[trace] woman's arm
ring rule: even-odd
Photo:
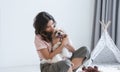
[[[71,52],[74,52],[75,50],[76,49],[72,46],[74,45],[71,45],[69,42],[65,47]]]
[[[71,43],[69,38],[67,34],[61,29],[67,36],[67,45],[66,43],[65,48],[67,48],[70,52],[74,52],[75,50],[75,49]]]
[[[74,52],[75,50],[75,49],[72,44],[72,43],[68,37],[68,42],[65,47],[66,48],[71,52]]]
[[[41,49],[40,51],[45,59],[52,59],[55,55],[60,53],[61,52],[63,47],[65,46],[62,45],[60,46],[52,52],[49,52],[47,48]]]
[[[41,49],[40,51],[45,59],[51,59],[57,54],[61,53],[62,50],[67,43],[68,39],[67,37],[65,38],[64,38],[61,45],[52,52],[49,52],[47,48]]]

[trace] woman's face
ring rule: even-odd
[[[53,21],[54,20],[49,20],[46,28],[46,32],[53,32],[55,27],[53,26],[55,25]]]

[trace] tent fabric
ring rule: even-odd
[[[112,51],[115,57],[119,64],[120,62],[120,50],[119,50],[110,36],[107,31],[107,27],[108,28],[110,24],[110,20],[106,25],[103,20],[102,22],[100,22],[103,28],[103,32],[96,46],[92,52],[91,53],[89,60],[87,61],[86,62],[84,65],[91,65],[96,57],[99,55],[104,48],[109,48],[111,51],[111,53]]]

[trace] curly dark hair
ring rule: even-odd
[[[34,20],[33,26],[35,29],[35,33],[36,35],[40,34],[42,37],[42,39],[48,42],[50,42],[52,40],[51,35],[52,34],[45,31],[45,30],[50,19],[51,20],[52,20],[56,26],[56,22],[52,15],[51,15],[48,13],[43,11],[43,12],[38,13]],[[55,27],[55,26],[54,25],[54,27]]]

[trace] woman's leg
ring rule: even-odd
[[[72,70],[77,69],[83,62],[84,58],[76,58],[72,59],[72,64],[73,62],[74,66],[72,66]]]
[[[70,60],[63,60],[65,61],[61,61],[54,63],[50,64],[48,63],[40,64],[41,70],[41,72],[72,72],[71,64]]]
[[[75,65],[73,66],[72,67],[73,70],[77,69],[80,65],[82,65],[85,59],[88,58],[89,54],[89,52],[87,48],[86,47],[82,47],[80,48],[74,52],[71,58],[71,62]]]
[[[72,70],[71,61],[69,60],[63,60],[65,61],[61,61],[57,63],[57,65],[59,69],[57,72],[74,72]]]

